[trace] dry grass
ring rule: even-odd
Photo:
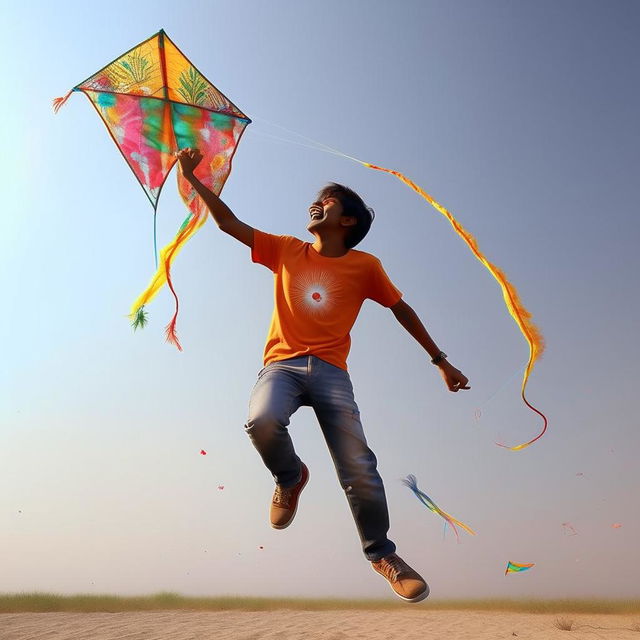
[[[34,592],[34,593],[0,594],[0,613],[39,612],[65,611],[70,612],[111,612],[165,610],[183,610],[212,611],[233,610],[256,611],[284,609],[317,611],[330,610],[356,610],[407,609],[407,604],[392,599],[374,600],[267,598],[232,596],[222,597],[188,597],[173,593],[161,593],[145,596],[91,595],[87,594],[67,595]],[[640,613],[640,600],[525,600],[487,599],[483,600],[436,600],[428,601],[419,607],[412,607],[413,611],[449,610],[501,611],[553,614],[585,613],[590,614],[631,614]]]
[[[555,622],[554,621],[554,626],[559,629],[565,631],[571,631],[573,627],[574,621],[570,619],[566,618],[557,618]]]

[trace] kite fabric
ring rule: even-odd
[[[89,99],[106,126],[113,140],[141,185],[154,210],[154,245],[155,241],[155,214],[161,190],[172,167],[177,161],[176,152],[185,147],[197,148],[204,157],[194,172],[197,178],[218,196],[231,170],[232,159],[244,129],[252,121],[199,72],[161,29],[157,34],[134,47],[76,86],[63,97],[54,100],[54,112],[58,111],[74,91],[84,93]],[[179,302],[171,278],[171,268],[173,261],[185,244],[207,220],[207,207],[179,170],[177,177],[179,192],[189,212],[173,240],[161,250],[156,272],[147,288],[133,303],[130,313],[134,329],[144,327],[147,321],[145,308],[166,282],[175,300],[175,313],[166,328],[166,339],[182,351],[176,331]]]
[[[430,499],[428,495],[419,489],[417,485],[417,480],[415,476],[410,474],[406,478],[402,480],[403,484],[410,488],[414,494],[428,509],[442,517],[445,521],[445,525],[449,524],[452,528],[459,542],[459,534],[456,525],[460,527],[472,535],[477,535],[470,527],[456,519],[441,509]]]
[[[514,563],[508,560],[507,566],[505,572],[505,577],[509,573],[513,573],[522,572],[527,570],[533,567],[536,563],[526,564],[522,564]]]
[[[525,395],[525,391],[528,379],[535,363],[544,350],[544,340],[541,333],[531,320],[531,315],[521,302],[516,288],[506,277],[503,271],[488,260],[480,250],[475,239],[454,217],[448,210],[436,201],[420,187],[400,172],[378,166],[347,156],[368,168],[393,175],[421,196],[448,220],[456,232],[464,240],[475,256],[489,271],[500,285],[505,303],[509,312],[519,327],[529,346],[529,358],[524,373],[521,388],[521,397],[525,404],[533,411],[543,418],[543,428],[537,436],[527,442],[514,446],[509,446],[499,443],[495,444],[513,451],[521,450],[529,446],[543,436],[547,428],[547,418],[543,413],[529,403]]]

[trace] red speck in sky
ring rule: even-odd
[[[203,449],[201,449],[200,452],[201,455],[207,455],[207,452]]]
[[[322,297],[320,293],[316,292],[315,291],[312,295],[312,299],[317,302],[321,301]]]
[[[622,527],[622,524],[620,523],[614,523],[613,525],[612,523],[612,528],[613,528],[617,529]]]

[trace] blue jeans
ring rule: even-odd
[[[311,406],[315,413],[332,457],[341,485],[344,490],[354,518],[366,558],[371,561],[377,560],[395,551],[395,544],[387,538],[389,518],[383,482],[377,470],[377,460],[366,441],[348,372],[313,356],[304,356],[271,363],[260,371],[250,399],[249,416],[245,430],[279,486],[290,487],[297,483],[301,472],[301,462],[295,451],[288,429],[290,417],[300,406]]]

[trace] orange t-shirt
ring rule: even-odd
[[[278,236],[255,230],[252,260],[271,269],[274,274],[274,308],[264,352],[264,364],[304,355],[312,355],[343,369],[347,369],[346,359],[350,348],[350,332],[364,300],[368,298],[390,308],[401,299],[402,294],[393,284],[385,272],[379,259],[370,254],[352,249],[342,257],[326,257],[321,255],[308,243],[291,236]]]

